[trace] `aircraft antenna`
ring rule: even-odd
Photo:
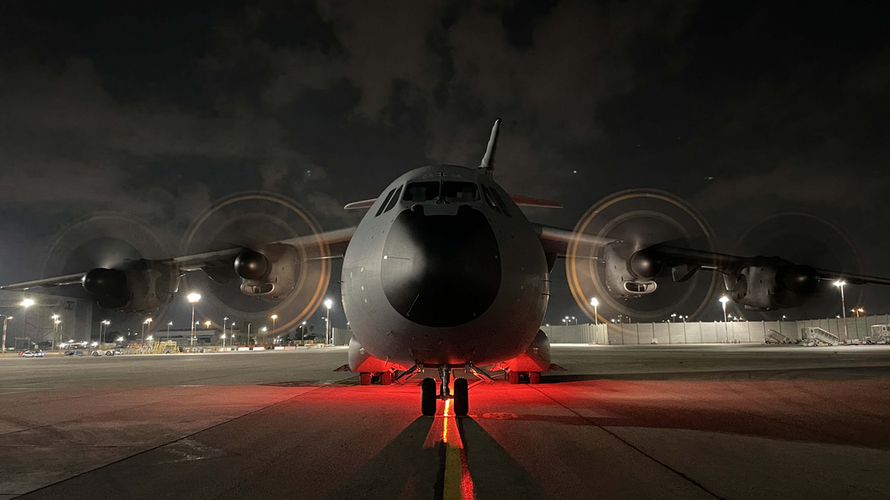
[[[495,164],[495,156],[497,143],[501,121],[501,119],[497,118],[494,123],[484,156],[479,167],[478,168],[482,170],[487,174],[491,176],[493,172]]]

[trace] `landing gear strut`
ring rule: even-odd
[[[421,389],[422,387],[421,409],[424,416],[434,416],[436,409],[436,400],[440,399],[444,400],[453,399],[453,408],[455,416],[466,416],[468,412],[468,384],[467,380],[463,378],[459,378],[454,381],[454,394],[452,395],[450,390],[451,372],[451,368],[447,366],[439,367],[439,374],[441,382],[440,387],[441,389],[438,398],[436,394],[436,382],[431,378],[425,378],[422,382]]]

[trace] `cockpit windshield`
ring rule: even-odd
[[[447,181],[429,181],[421,182],[409,183],[405,192],[404,201],[415,202],[442,201],[448,203],[459,203],[472,202],[478,200],[478,187],[473,183],[469,182]]]
[[[444,181],[442,191],[443,197],[446,202],[452,202],[456,203],[477,201],[478,197],[478,192],[477,187],[474,183],[466,182]]]
[[[418,202],[433,201],[439,198],[440,181],[431,181],[429,182],[423,182],[409,183],[405,191],[404,200],[412,202]]]

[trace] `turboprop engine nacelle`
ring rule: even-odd
[[[605,276],[605,284],[610,294],[616,298],[632,298],[652,293],[657,289],[657,283],[650,279],[642,278],[631,271],[630,263],[631,251],[623,244],[615,243],[604,246]]]
[[[175,266],[157,261],[141,259],[126,262],[115,269],[97,268],[90,271],[82,278],[83,288],[96,299],[100,307],[127,312],[143,313],[153,311],[171,302],[179,284],[179,273]]]
[[[298,252],[293,246],[285,244],[267,244],[255,250],[245,249],[236,257],[234,264],[235,271],[242,279],[241,292],[246,295],[271,300],[283,299],[295,289],[301,268]]]
[[[818,281],[815,270],[811,266],[793,264],[777,257],[755,257],[740,268],[724,273],[725,284],[731,298],[739,304],[750,310],[772,310],[798,306],[817,291]]]

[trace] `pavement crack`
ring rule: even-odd
[[[703,491],[713,497],[722,500],[726,499],[720,496],[703,485],[694,479],[643,450],[614,432],[598,424],[592,419],[585,416],[552,397],[533,385],[530,385],[531,388],[565,409],[590,423],[642,455],[665,468]]]

